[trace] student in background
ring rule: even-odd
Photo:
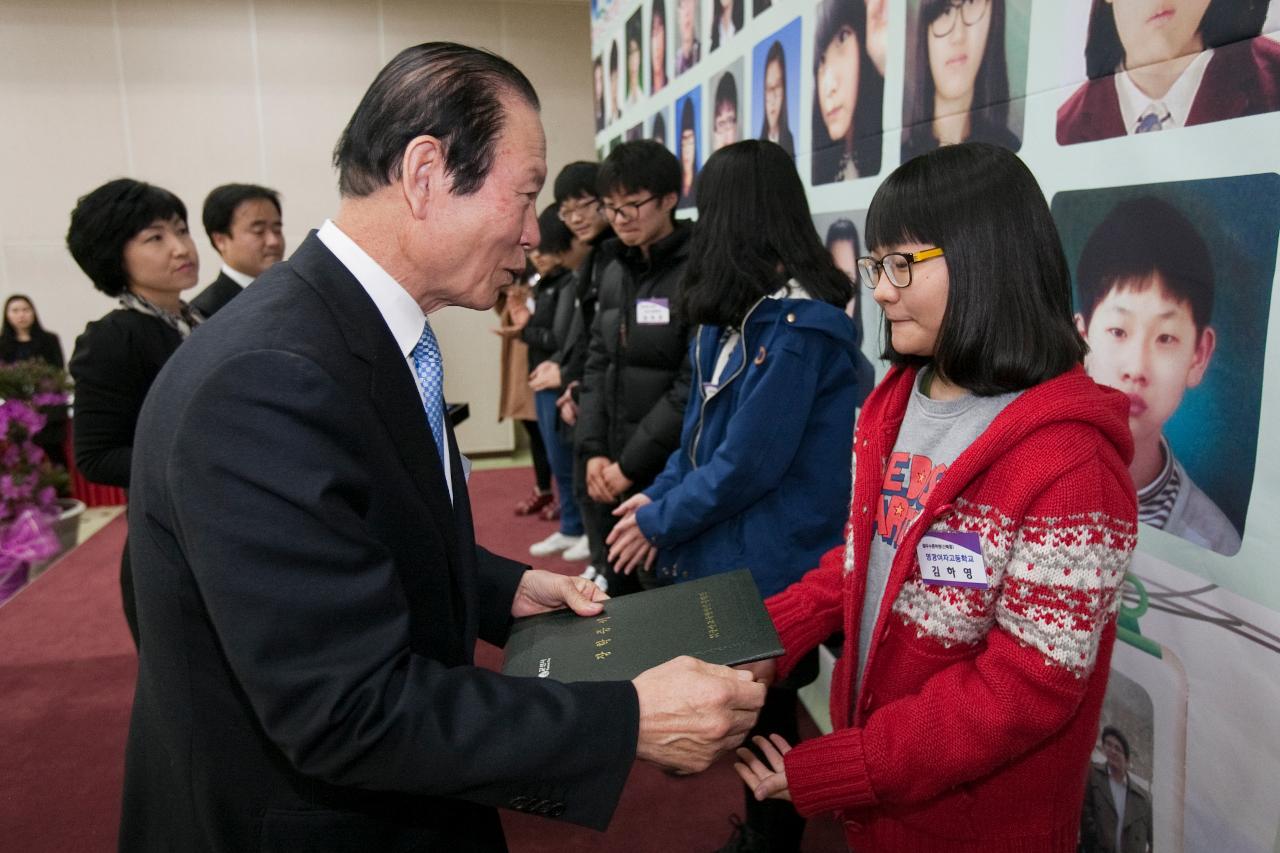
[[[135,429],[145,396],[165,363],[202,319],[180,297],[197,283],[199,258],[188,227],[186,207],[178,197],[162,188],[123,177],[106,183],[77,200],[66,239],[69,252],[97,290],[119,300],[119,307],[90,324],[76,341],[69,368],[75,383],[74,439],[76,464],[83,476],[92,482],[129,489]],[[140,641],[127,542],[122,555],[121,582],[124,611],[135,645]]]
[[[1157,9],[1142,0],[1094,0],[1089,19],[1085,56],[1088,80],[1057,110],[1057,142],[1065,145],[1225,120],[1280,109],[1280,45],[1260,35],[1269,7],[1267,3],[1226,0],[1168,0]]]
[[[884,79],[867,54],[865,44],[867,32],[866,8],[862,0],[820,0],[817,7],[814,49],[814,100],[812,112],[812,184],[822,184],[849,180],[876,174],[880,171],[883,87]]]
[[[972,141],[990,142],[1017,151],[1022,141],[1008,129],[1009,85],[1005,48],[1005,0],[924,0],[917,27],[916,63],[902,138],[902,161],[944,144]]]
[[[859,260],[860,274],[884,312],[888,374],[865,401],[854,438],[854,482],[844,544],[828,551],[802,580],[765,602],[786,651],[778,660],[751,666],[761,679],[785,676],[819,643],[840,630],[845,638],[830,689],[833,732],[795,746],[782,737],[754,739],[765,760],[740,749],[738,771],[757,796],[790,799],[801,815],[837,812],[850,848],[881,853],[1015,853],[1075,853],[1080,825],[1081,785],[1096,738],[1116,629],[1121,584],[1137,540],[1135,496],[1127,468],[1132,456],[1125,396],[1094,384],[1081,367],[1087,347],[1072,321],[1070,273],[1047,203],[1030,170],[1007,149],[979,142],[937,148],[898,167],[877,190],[868,212],[866,236],[871,255]]]
[[[0,336],[0,363],[8,364],[33,359],[40,360],[53,367],[61,369],[65,364],[59,336],[42,328],[33,302],[26,295],[14,294],[7,298],[4,305],[3,326]],[[64,444],[66,436],[67,410],[64,406],[41,408],[46,416],[46,424],[32,439],[55,465],[66,466],[67,460]]]
[[[784,49],[779,41],[775,40],[768,49],[764,66],[763,89],[764,116],[759,138],[779,144],[790,156],[795,157],[795,147],[794,138],[789,127],[787,95],[786,96],[787,75]]]
[[[613,511],[621,519],[609,535],[610,561],[624,574],[655,564],[660,582],[679,582],[742,568],[750,569],[762,596],[779,593],[840,542],[850,481],[848,463],[855,409],[871,389],[871,374],[854,327],[842,310],[852,295],[853,283],[833,262],[815,233],[803,187],[791,158],[776,145],[751,139],[719,150],[706,163],[682,304],[687,322],[696,326],[690,352],[693,376],[678,449],[671,454],[660,477]],[[747,790],[745,822],[729,849],[798,851],[805,823],[787,802],[759,802]],[[758,729],[797,739],[797,684],[771,688]]]
[[[1236,554],[1241,544],[1239,532],[1213,501],[1191,479],[1164,435],[1164,426],[1177,411],[1186,392],[1202,383],[1216,349],[1216,333],[1211,321],[1216,277],[1207,245],[1190,221],[1172,205],[1149,196],[1119,203],[1094,230],[1083,249],[1077,271],[1077,290],[1081,312],[1076,315],[1077,326],[1091,348],[1084,365],[1095,380],[1124,392],[1130,399],[1129,420],[1135,451],[1130,471],[1139,499],[1139,520],[1222,554]]]
[[[575,437],[576,453],[586,461],[587,512],[596,514],[599,535],[606,536],[617,519],[611,514],[620,502],[650,485],[679,443],[682,416],[688,397],[690,369],[687,354],[690,327],[681,309],[681,288],[689,258],[691,226],[674,218],[681,168],[672,153],[648,140],[620,145],[602,164],[597,185],[603,208],[617,235],[616,254],[601,273],[597,308],[592,327]],[[605,569],[605,588],[612,596],[640,589],[637,576],[618,574],[606,558],[604,539],[592,543],[592,564]]]

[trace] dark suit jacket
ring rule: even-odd
[[[1116,843],[1117,810],[1110,786],[1106,765],[1091,767],[1086,786],[1084,806],[1082,811],[1081,846],[1082,853],[1144,853],[1151,849],[1153,836],[1152,809],[1148,797],[1130,783],[1126,791],[1124,821],[1119,847]]]
[[[120,850],[125,851],[484,851],[505,849],[495,805],[604,828],[611,815],[634,757],[638,723],[636,692],[629,683],[561,684],[546,680],[509,678],[471,666],[476,636],[501,644],[508,630],[512,597],[525,567],[476,547],[466,484],[451,428],[453,504],[412,376],[381,315],[360,285],[313,234],[294,254],[192,335],[157,381],[140,420],[129,528],[144,642],[128,743]]]
[[[243,287],[229,277],[224,272],[220,272],[219,276],[197,296],[191,301],[191,307],[197,310],[206,318],[210,317],[227,304],[230,300],[243,291]]]
[[[1264,36],[1216,48],[1206,69],[1186,122],[1189,126],[1280,110],[1280,46]],[[1058,109],[1057,140],[1060,146],[1123,136],[1127,133],[1121,114],[1113,76],[1087,81]]]
[[[68,370],[75,382],[74,421],[75,462],[85,478],[95,483],[128,488],[137,420],[145,398],[160,370],[182,342],[180,334],[160,319],[127,309],[118,309],[88,324],[84,333],[77,338]]]

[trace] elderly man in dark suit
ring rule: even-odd
[[[206,318],[212,316],[264,272],[282,259],[285,251],[285,242],[282,232],[282,211],[278,192],[258,185],[237,183],[218,186],[206,197],[202,214],[203,225],[222,262],[218,277],[193,300],[192,306]]]
[[[140,621],[145,635],[128,747],[120,848],[129,851],[485,851],[506,849],[495,805],[602,828],[608,823],[635,757],[680,771],[697,771],[743,738],[763,702],[765,688],[746,673],[681,657],[624,682],[570,684],[505,677],[471,665],[476,637],[502,643],[512,618],[568,605],[582,616],[600,612],[599,592],[588,580],[529,570],[475,545],[467,489],[467,469],[441,407],[442,364],[428,315],[448,304],[486,310],[524,271],[524,250],[538,241],[534,204],[545,177],[545,144],[535,92],[523,74],[497,55],[436,42],[407,49],[382,70],[357,109],[334,152],[343,200],[336,216],[191,338],[157,379],[140,419],[130,518]]]

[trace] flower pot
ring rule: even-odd
[[[57,502],[61,511],[57,518],[53,523],[53,530],[58,539],[59,547],[57,553],[45,560],[33,564],[30,569],[29,580],[33,580],[47,569],[54,562],[77,544],[81,518],[86,508],[85,502],[74,499],[59,498]]]

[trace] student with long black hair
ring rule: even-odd
[[[39,360],[57,368],[64,367],[64,357],[58,335],[43,329],[31,298],[14,293],[5,300],[2,330],[0,334],[0,363],[8,364],[33,359]],[[54,464],[65,466],[67,462],[64,446],[66,432],[67,414],[65,406],[43,408],[47,418],[45,426],[33,438],[33,442],[41,447]]]
[[[822,184],[875,175],[880,171],[883,91],[884,79],[866,51],[867,21],[864,0],[820,0],[817,7],[814,47],[814,99],[812,113],[812,184]]]
[[[904,118],[901,159],[906,160],[944,144],[972,141],[990,142],[1017,151],[1021,140],[1008,129],[1010,91],[1005,50],[1005,0],[926,0],[921,7],[916,40],[916,56]]]
[[[741,568],[750,569],[763,595],[780,592],[840,541],[850,483],[848,463],[855,409],[871,388],[873,374],[845,308],[854,284],[833,262],[814,229],[802,183],[792,160],[778,145],[750,139],[724,148],[710,156],[704,169],[682,305],[687,322],[697,325],[689,351],[693,373],[679,446],[653,484],[621,504],[613,513],[622,518],[609,537],[611,560],[622,574],[653,563],[660,581],[678,582]],[[788,804],[761,804],[747,793],[747,820],[733,844],[745,844],[758,836],[769,840],[768,850],[798,850],[804,823]],[[796,732],[796,692],[793,685],[772,689],[761,718],[761,731]]]
[[[844,543],[828,551],[802,580],[766,602],[786,652],[780,659],[752,667],[762,680],[789,674],[822,640],[843,631],[843,652],[834,669],[830,694],[833,732],[792,747],[788,737],[756,738],[764,760],[743,749],[736,769],[759,798],[788,798],[802,815],[837,812],[852,849],[892,853],[1023,853],[1076,853],[1086,773],[1108,680],[1122,582],[1136,544],[1136,497],[1127,466],[1133,454],[1126,395],[1093,383],[1081,364],[1087,348],[1073,322],[1070,273],[1048,205],[1030,170],[1009,150],[982,142],[942,147],[900,165],[877,190],[867,215],[866,238],[871,254],[859,260],[860,274],[884,312],[885,356],[893,366],[864,404],[854,438],[854,475]]]

